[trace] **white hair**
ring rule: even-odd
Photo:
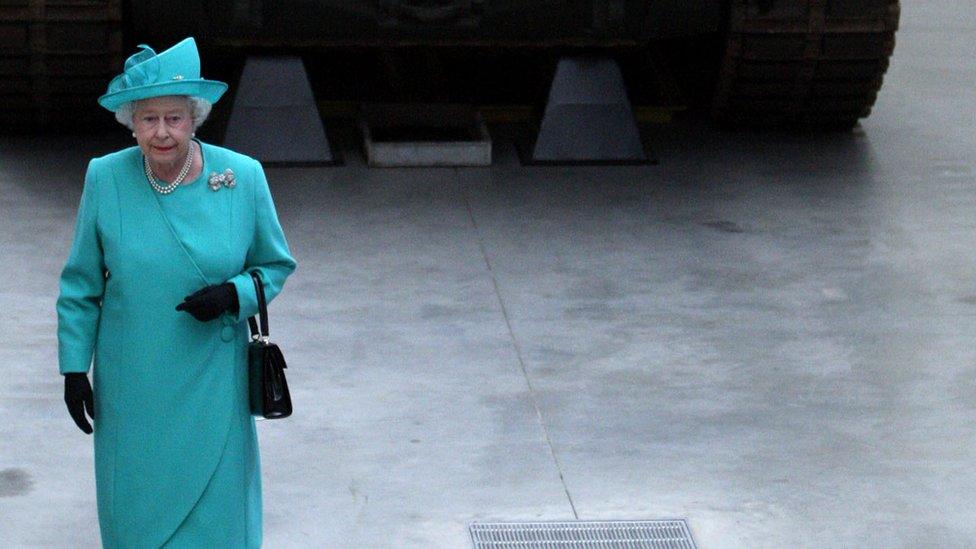
[[[198,97],[186,96],[192,120],[193,130],[196,130],[207,118],[213,105],[208,101]],[[131,130],[134,129],[133,119],[136,109],[136,105],[138,101],[130,101],[119,106],[115,113],[116,120]]]

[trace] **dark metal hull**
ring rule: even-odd
[[[4,126],[33,128],[106,119],[93,102],[138,42],[163,48],[188,35],[197,37],[208,76],[232,80],[246,54],[268,52],[303,55],[320,99],[347,101],[415,99],[450,102],[535,104],[544,100],[544,85],[559,54],[602,51],[621,60],[632,101],[644,101],[657,73],[676,73],[685,96],[708,100],[714,119],[730,126],[848,128],[870,112],[892,53],[899,14],[899,0],[734,0],[712,1],[662,0],[431,0],[323,1],[214,0],[198,2],[96,0],[75,3],[14,0],[0,5],[0,121]],[[697,78],[680,78],[697,70]]]
[[[641,44],[653,38],[697,34],[718,31],[724,4],[718,1],[639,0],[381,0],[370,2],[351,0],[310,1],[218,0],[196,3],[180,3],[180,9],[173,9],[174,3],[163,0],[132,2],[128,19],[141,38],[166,44],[192,32],[202,42],[259,45],[266,47],[304,48],[309,47],[387,47],[401,45],[486,46],[539,46]]]

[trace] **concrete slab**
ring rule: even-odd
[[[976,353],[971,343],[976,321],[974,246],[976,179],[971,11],[956,2],[905,3],[899,45],[873,115],[851,136],[800,137],[719,132],[694,119],[653,131],[660,166],[520,167],[510,141],[496,140],[495,165],[490,168],[369,171],[351,143],[344,168],[267,170],[279,212],[300,267],[272,308],[275,332],[288,357],[296,410],[291,419],[261,424],[266,544],[270,547],[470,547],[464,525],[471,521],[686,517],[700,547],[970,547],[975,539]],[[0,300],[8,344],[0,347],[6,381],[0,389],[0,545],[97,547],[91,442],[74,427],[63,408],[57,371],[54,305],[58,274],[68,251],[86,158],[128,144],[122,137],[60,137],[0,140],[0,254],[9,276],[0,277]]]

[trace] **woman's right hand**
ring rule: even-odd
[[[87,434],[91,434],[93,430],[85,415],[85,410],[94,421],[94,407],[93,392],[86,373],[68,373],[64,375],[65,383],[64,399],[71,416],[79,428]]]

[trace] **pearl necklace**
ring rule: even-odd
[[[184,164],[177,177],[172,183],[165,185],[161,185],[157,182],[149,162],[148,158],[144,157],[144,166],[147,179],[152,187],[158,192],[162,194],[168,194],[174,191],[183,181],[190,169],[192,162],[195,149],[195,142],[191,140],[189,143],[187,156]]]

